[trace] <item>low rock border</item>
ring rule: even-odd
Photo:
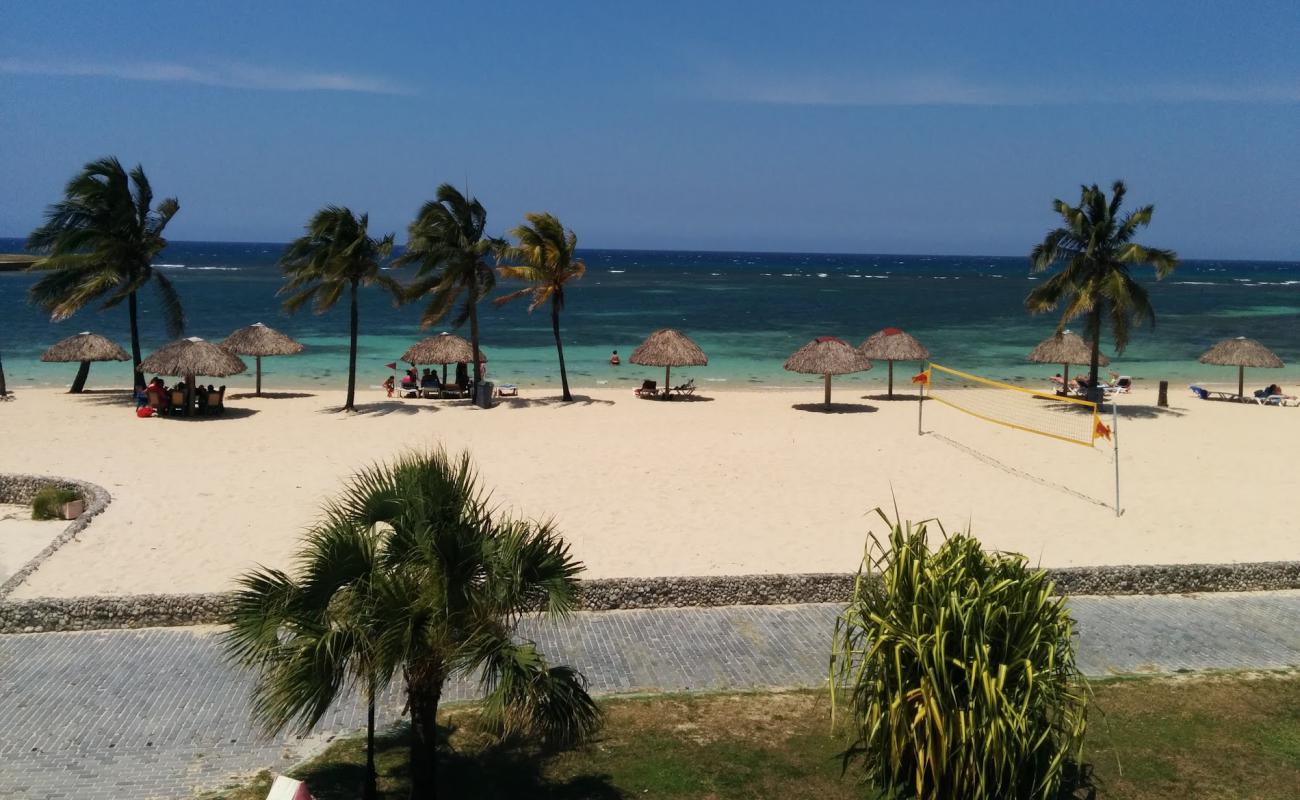
[[[581,582],[581,608],[591,610],[738,605],[771,605],[846,601],[851,594],[856,575],[846,573],[597,579]],[[233,593],[220,593],[42,598],[0,603],[0,634],[214,624],[224,621],[232,608]],[[1123,595],[1300,589],[1300,562],[1261,562],[1253,563],[1079,567],[1048,570],[1060,593],[1070,595]]]
[[[84,529],[94,517],[103,512],[111,501],[111,495],[103,487],[84,481],[62,477],[19,474],[0,474],[0,503],[25,505],[30,504],[35,494],[43,488],[52,487],[77,491],[85,501],[85,508],[82,514],[70,521],[64,530],[34,557],[0,584],[0,598],[3,598],[19,586],[47,559]],[[0,612],[0,619],[4,619],[4,612]]]

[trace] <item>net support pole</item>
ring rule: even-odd
[[[925,382],[918,382],[918,436],[922,435],[922,417],[924,402],[924,398]],[[924,366],[923,371],[928,370],[928,364]]]
[[[1112,399],[1112,433],[1113,453],[1115,469],[1115,511],[1118,518],[1121,514],[1120,481],[1119,449],[1118,444],[1118,405],[1116,401]]]

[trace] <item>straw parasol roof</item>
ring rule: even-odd
[[[1038,344],[1027,357],[1030,362],[1067,365],[1072,364],[1090,364],[1092,355],[1091,345],[1081,337],[1069,331],[1064,331],[1047,338]],[[1099,354],[1099,366],[1108,366],[1111,361],[1103,354]]]
[[[233,353],[258,357],[290,355],[301,353],[305,349],[303,345],[284,334],[259,322],[252,325],[236,330],[220,344]]]
[[[1258,341],[1244,337],[1237,337],[1220,341],[1202,355],[1198,361],[1207,364],[1239,367],[1239,375],[1238,396],[1244,398],[1244,367],[1269,368],[1280,368],[1285,365],[1278,356]]]
[[[62,362],[127,361],[131,358],[119,345],[102,336],[88,332],[81,332],[60,341],[45,351],[40,358],[44,362]]]
[[[70,389],[70,393],[79,393],[83,391],[89,372],[91,361],[129,361],[130,357],[120,346],[105,337],[87,332],[81,332],[60,341],[44,352],[41,357],[42,362],[80,362],[80,366]]]
[[[703,350],[687,336],[679,331],[669,328],[664,328],[655,331],[639,346],[634,350],[629,359],[631,363],[647,366],[661,366],[665,368],[665,376],[662,398],[668,398],[671,387],[670,373],[672,367],[699,366],[707,365],[708,359]]]
[[[686,335],[674,329],[664,328],[653,332],[632,354],[629,359],[631,363],[648,366],[678,367],[707,365],[708,359],[703,350]]]
[[[1206,364],[1228,366],[1267,368],[1280,368],[1284,366],[1283,361],[1271,350],[1257,341],[1243,336],[1220,341],[1200,356],[1199,361]]]
[[[899,360],[908,361],[929,359],[930,352],[912,336],[898,328],[888,327],[872,335],[860,345],[860,350],[870,359],[894,361]]]
[[[469,341],[457,335],[444,332],[438,335],[426,338],[411,347],[402,355],[401,360],[413,364],[437,364],[470,363],[474,360],[472,347]],[[485,363],[489,360],[480,348],[478,362]]]
[[[221,346],[197,337],[189,337],[166,345],[142,361],[139,367],[139,372],[173,376],[200,376],[223,377],[244,372],[247,366],[238,356]]]
[[[929,359],[929,351],[915,338],[898,328],[888,327],[874,334],[862,343],[859,348],[864,355],[871,359],[884,360],[888,362],[888,396],[893,398],[893,362],[897,360],[909,361]]]
[[[783,365],[786,370],[807,374],[828,375],[839,375],[869,370],[872,366],[870,359],[858,349],[835,337],[823,336],[813,340],[791,355]]]
[[[784,365],[786,370],[807,374],[819,374],[824,376],[824,403],[829,408],[831,401],[831,376],[869,370],[872,366],[871,361],[862,351],[835,337],[823,336],[815,339],[798,350],[788,358]]]

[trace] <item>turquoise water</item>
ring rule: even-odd
[[[682,328],[710,354],[709,366],[673,372],[719,388],[817,383],[820,379],[786,373],[781,367],[787,355],[817,335],[838,335],[856,344],[881,327],[899,326],[921,339],[940,363],[1002,379],[1034,380],[1057,370],[1024,362],[1024,355],[1053,330],[1055,318],[1027,316],[1021,302],[1033,284],[1024,258],[590,250],[583,253],[588,275],[573,287],[562,323],[571,383],[580,387],[638,385],[643,377],[662,379],[662,372],[625,363],[632,350],[656,327]],[[1187,261],[1170,280],[1148,283],[1159,317],[1156,328],[1138,328],[1126,353],[1111,367],[1140,379],[1235,381],[1235,369],[1198,365],[1195,358],[1218,339],[1245,334],[1265,342],[1290,364],[1300,356],[1300,262]],[[345,306],[324,315],[284,315],[275,292],[283,281],[275,266],[282,244],[173,242],[158,260],[182,294],[189,321],[187,334],[218,340],[237,328],[260,320],[301,340],[309,349],[300,356],[264,360],[265,383],[273,387],[343,387],[346,373],[347,325]],[[58,325],[25,301],[33,274],[0,272],[0,352],[11,387],[67,385],[76,365],[42,364],[38,355],[57,339],[88,328],[129,346],[125,309],[86,310]],[[481,306],[482,342],[492,380],[530,385],[559,383],[548,314],[528,314],[523,303],[500,306]],[[359,384],[377,386],[388,373],[383,367],[428,332],[419,330],[417,307],[394,308],[378,291],[365,291],[362,297]],[[147,289],[141,299],[143,347],[146,353],[166,342],[154,297]],[[130,381],[128,365],[96,364],[91,373],[91,386],[121,385]],[[869,373],[836,381],[877,384],[885,379],[884,364]],[[1286,384],[1300,367],[1259,376]],[[19,252],[21,241],[0,239],[0,252]],[[614,348],[625,358],[622,368],[605,363]],[[228,379],[236,388],[252,384],[251,374]],[[914,365],[899,365],[896,376],[905,382]]]

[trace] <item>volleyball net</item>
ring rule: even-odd
[[[1010,428],[1092,448],[1098,436],[1110,439],[1110,430],[1099,417],[1098,404],[1084,399],[1059,395],[1052,391],[1040,391],[996,381],[930,362],[926,371],[917,376],[914,381],[925,384],[928,398],[983,420]]]

